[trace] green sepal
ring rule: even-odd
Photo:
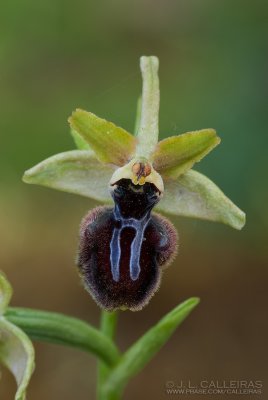
[[[103,164],[98,161],[93,151],[89,150],[75,150],[57,154],[43,161],[32,168],[26,171],[23,177],[23,181],[30,184],[36,184],[67,192],[82,195],[103,202],[111,202],[111,198],[108,187],[110,179],[115,170],[115,168],[107,164]]]
[[[103,394],[108,393],[117,394],[121,392],[129,380],[144,368],[144,367],[169,339],[172,334],[175,330],[198,304],[200,299],[196,298],[190,298],[179,305],[166,315],[155,325],[150,329],[139,339],[123,354],[121,359],[109,375],[106,382],[103,387]]]
[[[134,136],[137,136],[139,131],[141,115],[142,99],[141,95],[138,99],[136,109],[136,116],[134,128]]]
[[[198,172],[193,170],[190,170],[176,179],[168,179],[164,180],[165,191],[163,197],[157,207],[160,211],[181,216],[197,218],[224,223],[236,229],[241,229],[245,223],[245,213],[242,211],[228,198],[224,194],[210,179]]]
[[[98,117],[92,113],[83,110],[77,109],[68,120],[72,129],[79,133],[85,141],[89,144],[90,148],[94,151],[99,161],[106,163],[110,163],[118,166],[122,166],[131,158],[134,153],[136,145],[136,139],[130,133],[110,122]]]
[[[159,129],[158,125],[159,105],[160,100],[159,81],[158,75],[159,61],[157,57],[153,56],[142,56],[140,59],[140,67],[142,75],[142,92],[141,103],[138,105],[136,122],[135,127],[135,131],[138,141],[135,157],[144,157],[149,159],[157,144],[158,140]]]
[[[195,163],[199,161],[213,149],[217,145],[220,143],[220,138],[216,135],[216,131],[212,129],[203,129],[203,130],[185,133],[180,135],[167,138],[158,143],[152,157],[154,168],[164,176],[174,178],[176,178],[191,168]]]

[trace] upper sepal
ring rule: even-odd
[[[236,229],[242,229],[245,223],[245,213],[242,211],[228,198],[224,194],[210,179],[198,172],[193,170],[190,170],[176,179],[168,179],[164,180],[165,188],[165,192],[163,198],[157,207],[161,211],[182,216],[191,217],[220,222],[228,225]]]
[[[216,135],[216,131],[212,129],[203,129],[203,130],[185,133],[177,136],[173,136],[163,140],[158,143],[152,156],[154,168],[164,176],[174,178],[176,178],[191,168],[195,163],[199,161],[217,145],[220,143],[220,138]]]
[[[16,380],[18,388],[15,396],[15,400],[24,400],[26,395],[26,390],[34,368],[34,349],[30,340],[26,334],[18,327],[8,321],[3,315],[4,312],[8,304],[12,294],[11,286],[4,276],[0,272],[0,362],[4,364],[13,374]]]
[[[110,122],[98,117],[92,113],[79,109],[77,109],[68,120],[72,129],[78,133],[88,143],[90,147],[95,153],[99,161],[106,163],[110,163],[119,166],[123,165],[130,160],[134,153],[136,145],[136,139],[130,133]]]

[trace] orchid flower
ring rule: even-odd
[[[158,119],[160,98],[158,72],[159,63],[157,57],[152,56],[148,57],[142,56],[140,62],[143,81],[142,97],[138,107],[136,127],[133,135],[121,128],[89,112],[79,109],[73,112],[69,120],[71,132],[78,149],[54,155],[25,172],[23,180],[28,183],[36,184],[92,198],[106,205],[90,210],[82,221],[80,231],[80,240],[77,263],[85,287],[100,306],[107,310],[123,309],[140,310],[150,299],[159,287],[163,269],[173,260],[177,250],[177,233],[172,223],[160,214],[152,212],[153,208],[164,213],[221,222],[237,229],[241,229],[245,222],[245,215],[209,178],[191,168],[221,142],[214,129],[205,129],[181,134],[158,141]]]

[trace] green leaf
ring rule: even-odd
[[[34,340],[42,341],[75,347],[94,354],[107,364],[112,365],[117,362],[119,355],[118,350],[112,340],[107,337],[97,329],[86,322],[76,318],[67,316],[59,313],[22,308],[9,307],[5,315],[6,319],[20,327]]]
[[[0,271],[0,362],[4,364],[13,374],[15,377],[18,387],[15,398],[15,400],[24,400],[25,396],[25,392],[34,368],[34,350],[31,342],[24,332],[19,329],[19,328],[8,321],[2,315],[6,310],[12,295],[12,290],[11,286],[3,274]]]
[[[10,284],[1,271],[0,272],[0,316],[4,313],[9,303],[12,296],[12,288]]]
[[[23,177],[23,181],[27,183],[40,185],[92,198],[104,202],[111,202],[111,198],[108,187],[111,177],[115,170],[113,167],[100,163],[96,158],[93,152],[89,150],[74,150],[55,155],[43,161],[32,168],[26,171]]]
[[[89,144],[85,141],[81,135],[73,129],[71,127],[70,131],[71,135],[72,136],[74,141],[77,148],[77,149],[82,150],[89,150],[90,148]]]
[[[154,327],[149,330],[123,354],[121,359],[117,365],[112,371],[108,377],[103,389],[103,393],[120,393],[131,377],[135,375],[144,368],[144,367],[166,342],[175,330],[196,306],[199,302],[199,298],[191,298],[179,305],[160,320]]]
[[[168,179],[164,181],[165,190],[164,195],[157,207],[160,211],[177,215],[202,219],[220,222],[231,226],[236,229],[241,229],[245,223],[245,214],[229,199],[223,193],[210,179],[200,173],[193,170],[190,170],[175,180],[171,179]]]
[[[123,129],[117,126],[112,123],[98,117],[92,113],[78,109],[73,112],[69,120],[72,129],[73,129],[81,135],[84,140],[88,143],[95,153],[100,162],[115,164],[119,166],[123,165],[133,156],[136,144],[136,140],[133,136]]]
[[[153,155],[153,164],[155,169],[163,175],[167,177],[176,178],[191,168],[195,163],[199,161],[213,149],[217,145],[220,143],[220,138],[216,136],[216,131],[212,129],[205,129],[198,131],[190,132],[175,136],[170,137],[159,142]]]
[[[31,342],[25,333],[19,328],[8,321],[4,317],[0,317],[0,360],[13,374],[16,380],[18,386],[15,398],[15,400],[25,400],[26,391],[28,384],[34,369],[34,349]]]

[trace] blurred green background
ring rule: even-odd
[[[267,152],[267,77],[268,1],[228,0],[223,1],[203,0],[143,0],[75,1],[13,0],[1,1],[0,22],[0,121],[1,143],[0,172],[1,179],[0,216],[1,265],[14,287],[13,305],[49,309],[79,316],[98,324],[99,310],[81,286],[74,264],[78,227],[83,214],[96,203],[72,195],[23,184],[20,180],[24,170],[53,154],[74,148],[66,119],[76,107],[87,109],[131,131],[134,125],[136,101],[142,87],[138,63],[140,56],[153,54],[159,56],[161,95],[160,128],[162,138],[192,130],[212,127],[216,129],[223,143],[196,168],[214,180],[233,201],[247,213],[247,225],[240,233],[222,225],[173,217],[180,235],[180,252],[175,262],[165,274],[161,289],[143,312],[121,314],[117,339],[123,350],[171,308],[187,297],[200,296],[202,301],[198,308],[145,370],[130,383],[125,395],[125,399],[147,398],[166,399],[165,388],[166,381],[190,380],[198,384],[202,380],[263,380],[263,394],[249,398],[265,398],[265,374],[267,370],[267,227],[268,223]],[[28,400],[47,399],[83,400],[94,397],[95,373],[95,359],[79,351],[45,344],[36,344],[37,366],[28,393]],[[3,369],[0,385],[0,400],[13,400],[15,388],[12,376]],[[229,395],[227,399],[237,399],[236,395]]]

